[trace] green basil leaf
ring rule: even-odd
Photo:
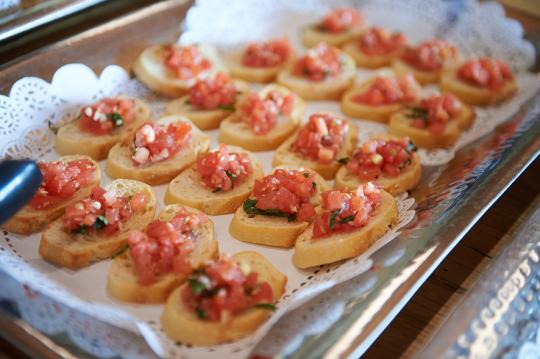
[[[255,303],[255,308],[263,309],[268,310],[274,311],[276,310],[276,306],[274,304],[268,303],[257,303],[256,305]]]
[[[199,281],[196,277],[192,277],[188,280],[192,293],[195,295],[199,295],[204,292],[207,288],[205,284],[201,281]]]
[[[263,210],[256,207],[257,200],[248,198],[243,204],[243,208],[246,213],[252,217],[256,215],[264,215],[278,217],[283,217],[287,218],[289,222],[296,220],[296,214],[294,213],[290,214],[277,209],[271,209]]]
[[[223,189],[219,188],[217,188],[213,190],[212,193],[217,193],[221,191]]]
[[[199,307],[196,307],[196,311],[197,317],[201,319],[205,319],[207,318],[207,314],[206,311],[205,311]]]
[[[110,113],[112,114],[108,114],[107,117],[113,123],[114,127],[120,127],[124,125],[125,121],[123,117],[118,113]]]
[[[339,223],[343,224],[353,221],[355,217],[356,216],[353,215],[340,219]]]
[[[97,217],[93,225],[92,226],[95,231],[96,229],[96,231],[101,229],[108,225],[108,223],[107,219],[103,216],[101,216],[101,215]]]
[[[348,157],[346,157],[338,159],[338,161],[339,163],[344,165],[348,163],[349,159]]]
[[[340,210],[336,210],[331,213],[329,221],[329,226],[330,230],[333,230],[335,225],[335,223],[340,212]]]
[[[222,110],[233,112],[235,111],[235,107],[234,104],[231,104],[227,105],[219,105],[218,108]]]

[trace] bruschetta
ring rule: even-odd
[[[188,90],[188,94],[170,102],[166,107],[167,114],[174,115],[183,115],[190,119],[199,129],[204,130],[214,129],[218,127],[221,121],[235,111],[235,107],[240,100],[248,91],[248,85],[242,81],[233,80],[225,73],[219,71],[215,76],[197,80]]]
[[[150,119],[150,108],[145,102],[123,96],[112,98],[105,98],[91,105],[82,107],[78,118],[60,127],[56,135],[55,148],[60,155],[86,155],[97,161],[105,159],[113,145],[131,135],[137,128]]]
[[[315,216],[321,200],[320,193],[327,189],[326,181],[312,170],[300,168],[278,168],[262,179],[256,181],[251,195],[235,213],[229,227],[230,234],[235,238],[241,241],[279,247],[292,247],[298,237],[308,226]]]
[[[172,291],[187,280],[189,275],[207,262],[217,258],[218,250],[218,244],[214,236],[213,223],[205,214],[195,209],[178,205],[169,205],[164,208],[158,218],[149,223],[144,231],[135,230],[130,232],[128,238],[128,249],[114,259],[108,273],[107,288],[109,293],[115,298],[123,301],[141,303],[164,303]]]
[[[190,276],[188,282],[176,289],[168,299],[161,317],[161,323],[165,332],[172,340],[196,346],[213,345],[240,339],[251,334],[270,317],[272,311],[276,308],[275,304],[284,293],[287,277],[277,269],[263,256],[255,252],[244,251],[236,254],[230,259],[223,255],[219,260],[211,262]]]
[[[160,94],[173,97],[183,96],[198,78],[205,77],[219,71],[226,71],[225,67],[216,50],[210,46],[190,44],[192,45],[167,44],[165,45],[157,45],[146,48],[138,57],[133,65],[133,71],[137,78],[152,90]]]
[[[43,227],[61,216],[64,212],[65,208],[89,195],[92,188],[100,184],[100,172],[98,164],[88,156],[72,155],[74,156],[65,156],[50,162],[40,162],[39,167],[43,177],[40,187],[30,202],[8,221],[2,225],[2,228],[10,232],[21,234],[29,234],[40,231]]]
[[[397,222],[398,214],[396,202],[393,196],[386,191],[378,189],[376,185],[368,183],[359,187],[356,191],[342,190],[331,190],[323,193],[323,210],[305,232],[301,234],[296,242],[293,258],[293,263],[300,268],[307,268],[330,263],[358,256],[367,250],[374,242],[388,231],[389,227]]]
[[[430,40],[422,43],[414,47],[407,47],[403,52],[400,57],[393,62],[393,68],[396,73],[401,74],[412,74],[419,83],[423,85],[433,83],[438,83],[442,75],[445,68],[451,67],[457,62],[459,57],[458,50],[451,43],[441,40]]]
[[[341,102],[341,111],[349,117],[365,119],[386,123],[392,113],[400,109],[403,104],[414,103],[419,99],[421,92],[421,88],[412,75],[388,76],[378,75],[348,90],[343,96]]]
[[[226,144],[242,147],[251,151],[266,151],[275,149],[297,129],[304,111],[304,102],[297,95],[283,87],[276,85],[268,85],[258,93],[254,92],[249,93],[237,107],[236,111],[220,123],[219,141]]]
[[[234,213],[242,204],[252,191],[255,181],[263,178],[263,171],[262,166],[255,156],[249,152],[237,147],[231,147],[221,144],[217,149],[202,156],[192,165],[172,180],[167,189],[165,196],[165,203],[179,203],[196,208],[210,215],[220,215]]]
[[[373,69],[390,65],[401,53],[407,43],[407,39],[405,35],[400,32],[395,32],[391,33],[383,28],[377,27],[372,27],[361,34],[357,37],[343,45],[343,50],[351,56],[355,60],[358,67],[368,68]]]
[[[170,115],[162,118],[156,122],[149,122],[140,127],[131,138],[117,144],[110,150],[106,165],[106,173],[113,178],[134,179],[152,185],[162,184],[170,181],[183,170],[195,162],[199,155],[206,152],[209,148],[210,138],[203,133],[186,118],[179,115]]]
[[[421,163],[416,153],[416,146],[406,137],[402,138],[383,135],[370,139],[357,148],[349,158],[340,159],[344,165],[339,170],[336,175],[334,184],[335,188],[355,190],[368,182],[373,182],[392,195],[397,195],[416,187],[421,177]]]
[[[349,88],[354,80],[356,68],[354,60],[348,55],[337,48],[330,46],[325,43],[322,43],[307,51],[307,53],[292,62],[279,73],[277,79],[278,83],[288,88],[306,100],[338,100],[346,89]]]
[[[279,71],[290,62],[293,57],[294,53],[292,46],[287,38],[279,38],[261,42],[255,42],[248,44],[246,48],[239,52],[232,52],[225,58],[226,64],[232,76],[252,83],[269,83],[275,80]]]
[[[464,102],[473,105],[485,106],[499,103],[513,96],[517,91],[517,85],[511,70],[507,63],[499,60],[484,57],[467,61],[456,67],[445,72],[442,77],[440,85],[442,90],[452,93]]]
[[[72,269],[76,269],[84,267],[101,260],[110,258],[126,248],[130,230],[141,230],[145,228],[154,216],[156,205],[154,194],[151,187],[141,182],[121,179],[113,181],[104,188],[95,186],[89,197],[73,204],[66,208],[64,215],[46,226],[39,245],[39,253],[42,258],[55,265]]]
[[[338,159],[349,156],[356,145],[357,137],[357,128],[346,120],[330,113],[317,113],[310,116],[308,122],[296,133],[287,140],[275,151],[272,162],[273,167],[282,166],[300,166],[306,168],[310,168],[314,170],[325,179],[333,179],[340,165]]]
[[[418,147],[430,149],[449,147],[456,143],[462,131],[470,127],[475,117],[474,109],[450,94],[436,94],[423,99],[417,104],[412,106],[406,107],[392,115],[389,122],[389,132],[397,136],[408,136]]]
[[[301,30],[301,40],[303,45],[308,48],[312,47],[322,42],[326,43],[333,46],[338,46],[359,35],[365,28],[364,15],[359,11],[352,8],[338,8],[330,11],[317,23],[309,25]]]

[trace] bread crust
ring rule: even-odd
[[[238,146],[251,151],[267,151],[275,149],[293,133],[298,127],[302,116],[304,112],[304,103],[300,97],[296,96],[293,110],[290,117],[286,118],[269,132],[263,135],[256,135],[240,117],[238,111],[232,114],[220,123],[219,141],[229,145]],[[274,89],[286,93],[290,93],[290,91],[280,86],[271,84],[265,87],[260,93],[264,93]]]
[[[389,227],[397,223],[398,218],[398,214],[396,202],[393,196],[385,191],[381,191],[381,203],[365,226],[353,232],[333,234],[329,237],[312,240],[313,228],[312,223],[305,232],[301,234],[296,243],[293,258],[293,263],[299,268],[307,268],[319,265],[331,263],[358,256],[367,250],[375,241],[386,233]]]
[[[92,181],[86,186],[80,189],[70,198],[50,208],[43,210],[35,210],[28,204],[19,211],[8,221],[0,226],[5,230],[14,233],[26,235],[40,231],[48,224],[63,215],[65,208],[89,195],[93,187],[99,185],[101,176],[98,163],[87,156],[79,155],[62,156],[55,161],[69,162],[75,160],[85,159],[92,162],[96,169]]]
[[[462,101],[470,105],[485,106],[493,105],[504,101],[512,97],[517,91],[517,84],[514,80],[508,81],[502,89],[498,91],[493,91],[489,89],[475,86],[460,80],[457,76],[457,67],[444,72],[441,78],[440,85],[442,90],[452,93]]]
[[[136,104],[136,114],[134,119],[129,123],[121,127],[114,130],[111,134],[101,135],[95,135],[86,132],[82,132],[79,128],[79,120],[74,120],[61,127],[56,135],[55,150],[61,155],[86,155],[97,161],[101,160],[106,158],[110,149],[117,143],[132,135],[134,131],[144,123],[150,119],[150,107],[144,102],[137,99],[133,99]]]
[[[413,128],[410,124],[410,120],[406,115],[405,110],[399,111],[392,115],[389,122],[389,133],[398,136],[408,136],[418,147],[430,149],[450,147],[456,143],[462,131],[470,127],[475,117],[475,113],[472,107],[462,103],[463,110],[459,117],[449,122],[444,132],[440,135],[435,135],[427,129]]]
[[[339,100],[344,91],[352,85],[356,74],[356,68],[354,60],[347,54],[340,50],[340,58],[343,68],[343,72],[336,77],[328,78],[322,81],[313,81],[293,75],[294,61],[278,73],[277,82],[293,91],[305,100]]]
[[[107,282],[107,292],[116,299],[127,302],[142,303],[164,303],[171,292],[186,280],[188,276],[180,273],[171,273],[163,275],[153,283],[149,285],[139,285],[133,264],[128,248],[126,251],[115,258],[112,263],[108,273]],[[218,244],[215,238],[213,222],[210,219],[197,231],[194,239],[195,243],[195,248],[188,258],[194,269],[201,267],[207,261],[217,258],[218,252]],[[201,213],[196,209],[179,205],[170,205],[165,207],[157,218],[166,221],[171,220],[181,209],[185,209],[190,213]]]
[[[341,100],[341,109],[344,114],[350,117],[370,120],[383,123],[387,123],[391,114],[397,111],[402,107],[401,103],[386,105],[374,106],[356,103],[352,99],[356,96],[368,90],[374,80],[373,78],[372,78],[346,91]],[[415,91],[421,92],[421,87],[417,84],[415,84]]]
[[[357,40],[353,40],[344,44],[342,48],[348,54],[355,60],[357,66],[363,68],[374,69],[390,65],[392,61],[400,56],[402,52],[402,48],[399,48],[393,51],[386,54],[378,55],[368,55],[359,50],[357,46]]]
[[[293,246],[298,236],[309,226],[309,222],[288,222],[287,218],[258,215],[252,218],[244,211],[243,206],[240,206],[235,213],[229,227],[230,234],[236,239],[245,242],[271,246],[288,248]],[[315,173],[314,181],[316,184],[316,192],[311,199],[311,203],[315,205],[316,211],[320,208],[321,198],[320,194],[328,188],[326,181],[319,175],[309,169],[304,169]],[[296,168],[293,166],[287,166],[286,168]]]
[[[192,124],[192,138],[189,147],[184,148],[172,157],[166,160],[146,165],[136,166],[131,159],[132,151],[132,138],[129,138],[122,142],[115,145],[111,150],[107,159],[105,171],[111,178],[121,178],[137,180],[152,185],[164,184],[170,181],[182,171],[196,161],[201,154],[207,152],[210,144],[210,138],[202,132],[185,117],[178,115],[172,115],[161,118],[157,123],[166,124],[182,121]]]
[[[181,293],[183,285],[172,293],[167,301],[161,317],[161,323],[165,332],[171,339],[187,344],[202,346],[214,345],[230,341],[238,340],[251,334],[270,317],[270,311],[264,309],[254,308],[240,314],[231,316],[226,320],[217,322],[201,320],[185,305],[181,298]],[[266,258],[256,252],[243,251],[236,254],[232,257],[238,261],[246,261],[253,270],[259,273],[258,281],[267,281],[272,287],[275,302],[284,294],[287,277],[276,269]]]
[[[340,166],[339,162],[336,161],[344,157],[348,157],[356,146],[358,134],[358,130],[356,126],[349,122],[349,129],[344,141],[343,146],[337,154],[335,160],[329,164],[324,164],[305,158],[291,150],[291,146],[297,138],[299,130],[282,144],[279,147],[274,153],[272,161],[272,167],[283,166],[298,166],[312,169],[327,180],[333,179]]]
[[[149,197],[145,210],[141,213],[136,213],[124,223],[123,230],[113,236],[107,237],[100,234],[94,235],[73,235],[64,231],[61,217],[47,225],[42,235],[39,247],[39,254],[45,260],[55,265],[72,269],[78,269],[89,265],[97,261],[110,258],[125,248],[127,244],[128,232],[134,229],[140,230],[144,229],[154,216],[156,205],[154,194],[151,187],[141,182],[121,179],[111,182],[105,189],[115,189],[119,195],[128,195],[143,192]]]
[[[229,146],[230,152],[247,153],[252,163],[252,173],[246,180],[230,191],[216,193],[201,184],[201,178],[195,163],[181,173],[171,181],[167,188],[164,200],[166,204],[174,203],[178,203],[193,207],[209,215],[220,215],[234,213],[238,207],[242,205],[252,191],[256,179],[261,179],[264,175],[262,166],[255,156],[247,151],[237,147]]]
[[[307,48],[313,47],[322,42],[326,43],[333,46],[339,46],[348,41],[356,37],[362,33],[366,28],[366,24],[361,24],[351,28],[346,31],[339,33],[334,33],[323,31],[318,30],[315,25],[310,25],[303,29],[301,33],[301,41],[303,45]]]
[[[183,80],[176,77],[174,73],[165,66],[163,61],[165,45],[155,45],[145,49],[138,57],[134,63],[132,69],[137,78],[152,90],[160,94],[173,97],[179,97],[185,94],[190,87],[192,86],[196,79]],[[212,47],[199,45],[198,48],[202,54],[204,56],[211,61],[212,65],[211,69],[200,76],[206,76],[221,71],[226,72],[226,68],[219,57],[216,50]]]

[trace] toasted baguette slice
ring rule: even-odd
[[[165,125],[180,121],[187,122],[192,125],[192,138],[189,145],[170,158],[159,162],[151,163],[144,165],[136,165],[132,159],[132,138],[115,145],[111,150],[107,159],[105,171],[111,178],[121,178],[137,180],[152,185],[164,184],[168,182],[184,169],[194,163],[200,154],[208,150],[210,142],[210,138],[201,131],[186,118],[178,115],[162,117],[158,122]]]
[[[41,257],[52,264],[73,269],[81,268],[101,260],[110,258],[126,247],[129,230],[143,230],[155,215],[156,202],[152,188],[142,182],[120,179],[110,183],[104,188],[108,190],[114,189],[119,196],[127,196],[142,192],[147,195],[148,201],[145,210],[139,213],[135,213],[124,223],[121,231],[114,235],[109,237],[99,234],[74,235],[63,230],[62,218],[57,219],[46,227],[42,235],[39,247],[39,253]]]
[[[150,108],[145,102],[135,99],[136,107],[135,112],[136,114],[133,120],[123,126],[113,130],[111,134],[103,135],[95,135],[91,133],[81,131],[79,128],[79,120],[75,120],[68,123],[60,128],[56,136],[55,149],[60,155],[71,155],[76,154],[88,156],[98,161],[106,158],[110,149],[117,143],[128,137],[145,122],[150,119]]]
[[[296,133],[283,143],[274,153],[272,161],[272,167],[283,166],[298,166],[312,169],[327,180],[333,179],[340,166],[339,162],[337,160],[344,157],[348,157],[356,146],[358,131],[357,127],[351,123],[349,123],[349,129],[344,141],[343,145],[339,152],[336,154],[335,161],[328,164],[323,164],[313,160],[304,158],[303,156],[291,150],[291,146],[297,138],[298,132]]]
[[[42,230],[44,226],[55,220],[63,214],[66,207],[88,196],[93,188],[100,184],[100,172],[99,165],[87,156],[73,155],[71,156],[64,156],[54,161],[61,161],[65,163],[76,160],[86,159],[92,162],[95,168],[94,176],[91,182],[86,186],[81,188],[70,198],[49,208],[42,210],[35,210],[30,205],[26,205],[14,216],[7,222],[0,226],[7,231],[20,234],[30,234]]]
[[[513,80],[507,82],[501,90],[493,91],[487,88],[483,88],[472,85],[458,79],[457,74],[457,67],[455,68],[444,72],[441,78],[440,85],[442,90],[452,93],[464,102],[471,105],[484,106],[490,106],[505,101],[514,95],[517,91],[517,83]]]
[[[381,202],[366,225],[352,232],[334,234],[326,238],[312,239],[313,229],[313,224],[303,233],[299,237],[296,243],[293,258],[293,263],[300,268],[307,268],[319,265],[331,263],[357,256],[366,251],[375,241],[386,233],[389,227],[397,222],[398,216],[397,206],[394,197],[385,191],[381,191]]]
[[[296,222],[298,221],[289,222],[287,218],[262,215],[251,217],[246,213],[241,205],[235,213],[229,227],[229,231],[232,236],[240,241],[278,247],[283,247],[287,248],[293,246],[298,236],[309,226],[309,222]],[[317,211],[321,202],[321,198],[320,194],[328,188],[326,181],[320,176],[317,173],[314,178],[316,185],[316,192],[310,201],[315,205]],[[295,168],[293,165],[286,168]],[[308,168],[304,171],[311,171]]]
[[[352,85],[356,74],[356,68],[354,60],[348,54],[341,52],[340,57],[340,61],[342,65],[342,72],[337,76],[328,78],[322,81],[311,81],[303,77],[300,77],[293,74],[294,62],[278,73],[277,82],[293,91],[305,100],[339,100],[344,91]]]
[[[380,185],[384,190],[393,195],[397,195],[414,188],[419,182],[421,175],[421,166],[419,158],[416,154],[412,157],[412,161],[397,177],[391,177],[383,176],[371,181]],[[338,189],[343,189],[347,188],[353,190],[369,181],[360,180],[356,175],[352,174],[347,170],[346,166],[342,166],[338,171],[335,178],[334,187]]]
[[[181,297],[182,286],[174,291],[167,301],[161,317],[161,323],[165,332],[171,339],[187,344],[202,346],[203,345],[214,345],[239,339],[247,336],[254,332],[263,323],[268,319],[271,314],[269,310],[257,308],[249,309],[243,313],[231,316],[225,320],[217,322],[198,319],[196,314],[185,305]],[[276,269],[266,258],[256,252],[244,251],[233,255],[234,260],[248,266],[254,271],[258,273],[258,282],[267,281],[272,288],[275,302],[284,294],[287,277]]]
[[[114,259],[108,272],[107,289],[110,294],[117,299],[128,302],[143,303],[164,303],[168,297],[170,293],[187,279],[186,275],[179,273],[171,273],[163,275],[150,285],[143,285],[139,284],[132,259],[128,250]],[[214,228],[212,220],[208,219],[208,221],[194,232],[193,240],[195,244],[194,250],[189,255],[188,259],[193,269],[197,269],[203,265],[209,260],[217,258],[218,252],[218,243],[214,235]],[[165,207],[158,217],[159,220],[168,221],[175,217],[182,208],[191,213],[201,213],[198,210],[191,208],[178,205],[170,205]]]
[[[264,84],[272,82],[275,80],[280,70],[287,66],[290,60],[278,66],[268,67],[249,67],[242,64],[243,51],[239,52],[235,52],[228,54],[225,58],[225,62],[232,76],[239,79],[252,83],[262,83]]]
[[[187,80],[179,79],[174,72],[167,68],[164,62],[165,50],[167,45],[156,45],[147,48],[140,54],[133,65],[133,71],[137,78],[152,90],[160,94],[173,97],[179,97],[185,94],[189,88],[195,82],[195,78]],[[206,76],[221,71],[227,71],[217,52],[213,47],[200,45],[196,45],[202,55],[212,63],[212,68],[199,76]],[[181,45],[174,44],[173,47],[180,47]]]
[[[412,74],[417,81],[422,85],[425,85],[434,83],[438,83],[446,68],[453,67],[457,60],[453,61],[449,61],[443,68],[439,70],[431,71],[420,70],[413,67],[398,58],[393,61],[392,66],[394,71],[398,74]]]
[[[189,94],[178,99],[169,102],[166,107],[166,113],[170,115],[182,115],[188,118],[201,130],[208,130],[218,128],[221,121],[230,115],[232,111],[234,111],[235,104],[231,105],[231,109],[223,109],[219,108],[210,110],[205,110],[199,109],[190,104]],[[248,90],[248,85],[242,81],[236,80],[235,85],[238,91],[237,99],[240,99]]]
[[[392,115],[389,122],[389,133],[398,136],[408,136],[418,147],[430,149],[449,147],[456,143],[463,130],[470,127],[475,117],[475,113],[471,106],[462,103],[462,111],[459,117],[449,122],[444,131],[441,135],[436,135],[432,133],[427,129],[415,128],[410,125],[410,118],[406,117],[406,110],[398,111]]]
[[[226,144],[242,147],[251,151],[266,151],[275,149],[297,129],[304,111],[304,103],[300,97],[296,96],[293,110],[290,116],[282,119],[281,123],[264,135],[256,135],[243,120],[238,113],[234,113],[221,122],[219,137],[219,141]],[[272,90],[277,90],[285,94],[291,93],[287,89],[277,85],[267,85],[261,92],[262,96]]]
[[[344,114],[350,117],[370,120],[384,123],[388,122],[390,115],[400,109],[402,105],[401,103],[386,105],[374,106],[358,103],[352,100],[354,97],[367,91],[370,87],[374,80],[374,77],[348,90],[343,96],[341,102],[341,109]],[[420,95],[421,88],[419,84],[415,82],[414,87],[414,91]]]
[[[359,26],[355,26],[350,28],[346,31],[339,33],[333,33],[319,30],[316,25],[312,25],[308,26],[301,31],[301,41],[304,46],[308,48],[313,47],[322,42],[326,43],[333,46],[340,46],[346,42],[351,40],[356,37],[363,32],[366,28],[365,24],[360,24]]]
[[[264,176],[262,166],[254,155],[240,148],[229,146],[230,152],[243,153],[247,153],[252,162],[252,173],[248,178],[230,191],[226,192],[219,192],[215,193],[203,185],[196,164],[194,164],[185,170],[172,180],[167,189],[164,201],[166,204],[173,203],[178,203],[190,206],[198,209],[209,215],[220,215],[232,213],[244,202],[252,191],[256,179],[260,179]]]
[[[343,45],[343,50],[352,57],[355,61],[357,66],[363,68],[374,69],[390,65],[394,59],[395,59],[402,53],[402,49],[397,49],[389,53],[380,55],[367,55],[363,52],[358,49],[357,42],[359,40],[352,40]]]

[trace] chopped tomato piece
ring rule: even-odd
[[[492,59],[483,57],[475,60],[471,60],[461,65],[458,71],[458,77],[463,80],[469,83],[479,87],[487,88],[493,91],[498,91],[503,88],[507,82],[513,80],[513,75],[507,63],[506,63],[501,60]]]
[[[293,71],[296,76],[307,78],[312,81],[322,81],[328,78],[338,76],[342,71],[342,67],[340,59],[340,54],[339,50],[324,43],[320,43],[315,47],[311,49],[303,56],[296,60]]]
[[[333,190],[327,191],[322,193],[323,203],[323,211],[314,222],[313,231],[313,239],[317,239],[329,236],[335,233],[340,233],[353,231],[366,225],[373,214],[380,204],[380,191],[377,186],[370,182],[360,186],[356,191],[342,190]]]
[[[211,68],[212,64],[209,59],[205,58],[204,56],[197,47],[193,45],[179,46],[166,45],[164,48],[164,62],[167,68],[171,70],[179,79],[186,80],[192,79]]]
[[[400,174],[403,169],[412,161],[416,148],[408,138],[406,137],[398,140],[385,140],[379,139],[366,141],[363,145],[356,149],[346,165],[347,170],[362,180],[374,180],[383,175],[390,177],[394,177]]]
[[[293,51],[291,44],[287,38],[281,38],[279,39],[271,40],[264,42],[252,43],[248,45],[243,54],[242,63],[244,66],[262,68],[279,66],[286,62],[290,57]]]
[[[39,163],[39,167],[42,174],[43,180],[38,190],[30,202],[30,206],[34,209],[41,210],[49,208],[70,198],[80,189],[86,186],[92,182],[97,168],[90,160],[82,159],[70,161],[66,163],[59,161]]]
[[[144,285],[149,285],[155,282],[160,275],[171,273],[178,273],[186,275],[191,273],[192,268],[188,257],[194,248],[194,238],[197,234],[196,229],[208,221],[207,217],[203,214],[194,214],[182,209],[174,218],[169,221],[164,221],[157,219],[153,221],[149,224],[144,232],[140,231],[133,231],[129,233],[128,242],[131,256],[139,284]]]
[[[229,191],[243,182],[252,172],[252,164],[249,156],[245,153],[240,153],[230,152],[226,145],[221,144],[216,151],[208,153],[201,157],[197,161],[197,169],[201,177],[203,185],[215,192],[224,192]]]
[[[140,165],[162,161],[172,157],[188,145],[192,137],[192,129],[190,123],[179,121],[166,125],[155,123],[148,123],[142,126],[136,131],[133,143],[133,151],[132,160],[136,165]]]
[[[411,126],[416,128],[427,129],[435,135],[441,135],[445,130],[449,122],[460,115],[462,108],[461,103],[453,96],[449,94],[439,95],[433,95],[422,100],[418,106],[409,108],[409,112],[407,115],[411,120]]]
[[[242,118],[256,135],[264,135],[277,126],[282,116],[290,116],[293,110],[295,102],[295,96],[291,93],[284,94],[276,90],[272,90],[262,97],[255,92],[249,93],[245,100],[239,106]]]
[[[238,91],[233,80],[226,74],[221,72],[220,72],[213,77],[198,80],[189,90],[189,103],[196,108],[206,110],[210,110],[234,105],[236,100]]]
[[[132,197],[131,199],[125,196],[119,196],[112,190],[107,191],[100,187],[95,187],[92,191],[90,197],[76,203],[66,208],[65,214],[62,219],[64,229],[68,232],[75,234],[83,234],[100,232],[109,235],[114,234],[123,229],[123,223],[131,217],[135,211],[141,211],[145,209],[148,199],[144,193],[139,193]]]
[[[92,105],[83,107],[81,110],[80,115],[79,130],[92,133],[96,135],[102,135],[111,133],[116,128],[121,127],[126,123],[131,122],[135,117],[135,102],[132,100],[119,97],[113,98],[105,98]]]
[[[423,71],[435,71],[440,70],[447,61],[455,60],[457,56],[457,49],[451,44],[442,40],[430,40],[422,43],[415,47],[410,47],[406,49],[401,58],[405,62],[411,66]]]
[[[369,88],[364,92],[357,95],[352,98],[352,101],[362,104],[373,106],[391,105],[401,103],[413,102],[417,100],[420,94],[419,88],[417,83],[412,75],[408,74],[395,77],[381,76],[375,77]]]
[[[318,27],[321,30],[333,33],[339,33],[347,31],[353,27],[355,27],[361,24],[363,20],[363,16],[362,13],[355,9],[351,8],[337,8],[328,13],[321,21]]]
[[[384,29],[377,27],[373,27],[366,32],[361,34],[357,42],[358,49],[365,54],[369,56],[377,56],[389,54],[399,49],[405,45],[407,41],[406,36],[398,32],[390,33]]]
[[[292,151],[310,159],[323,163],[329,163],[333,161],[336,155],[342,148],[348,129],[348,125],[347,121],[336,117],[326,113],[317,113],[310,116],[307,124],[300,130],[296,139],[291,146]]]
[[[210,262],[203,268],[194,272],[190,277],[188,283],[183,289],[181,295],[183,301],[201,320],[215,321],[224,320],[225,312],[232,316],[261,305],[272,310],[273,294],[272,286],[267,282],[258,280],[258,273],[251,270],[247,263],[237,264],[228,258],[222,257],[218,260]]]

